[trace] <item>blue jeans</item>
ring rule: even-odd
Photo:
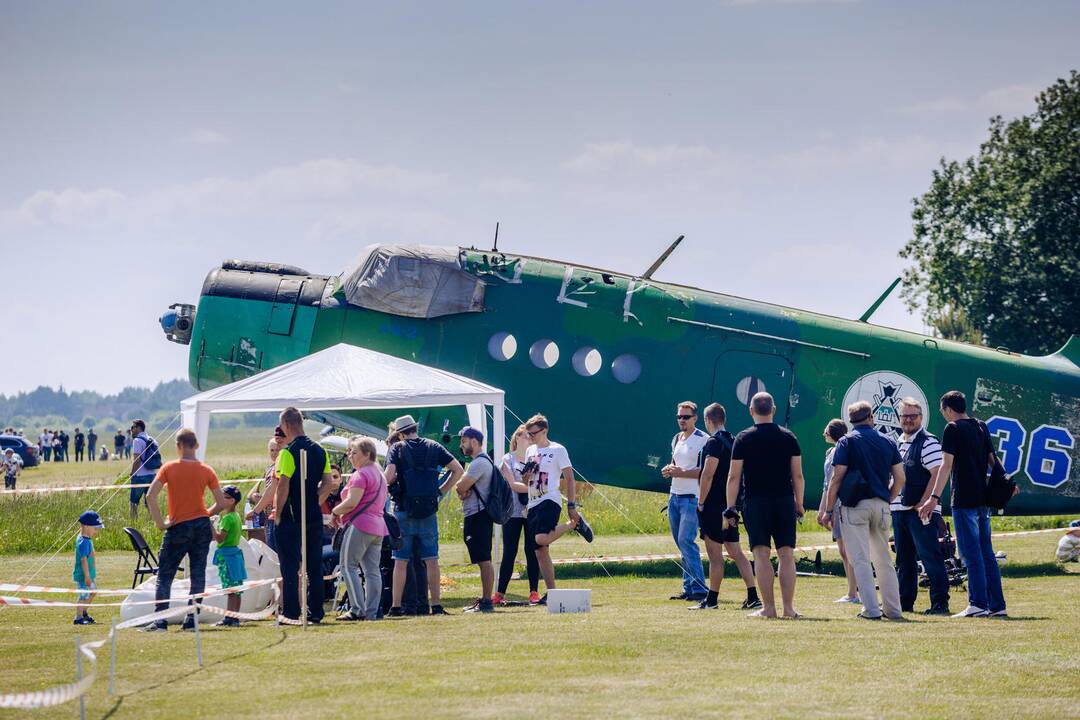
[[[682,556],[683,578],[683,589],[687,595],[703,595],[707,593],[699,548],[696,543],[698,532],[697,499],[691,496],[681,498],[670,494],[668,509],[669,521],[673,538]]]
[[[991,541],[991,529],[988,509],[984,507],[977,508],[952,508],[952,514],[956,531],[957,546],[966,566],[968,575],[967,579],[969,604],[993,612],[1005,610],[1006,604],[1003,595],[1000,572]]]
[[[179,523],[170,527],[165,531],[159,552],[159,561],[155,597],[156,602],[155,611],[168,610],[171,587],[181,561],[187,556],[190,585],[189,593],[193,595],[202,593],[205,588],[205,574],[210,545],[212,540],[212,525],[208,517],[202,517]]]
[[[439,537],[438,518],[437,513],[422,519],[410,518],[404,511],[397,511],[395,515],[400,525],[402,536],[402,547],[393,551],[392,556],[394,560],[411,560],[414,554],[414,547],[418,549],[420,560],[437,560],[439,553]]]
[[[947,608],[949,604],[949,587],[947,573],[938,538],[936,522],[931,517],[931,523],[926,525],[922,523],[916,510],[892,511],[892,522],[896,556],[896,568],[898,577],[901,607],[907,611],[913,609],[918,591],[918,571],[917,562],[921,560],[930,583],[929,588],[931,607]]]

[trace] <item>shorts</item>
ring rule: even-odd
[[[796,546],[796,520],[793,495],[790,496],[753,498],[747,499],[743,514],[751,549],[757,546],[769,546],[773,543],[776,548]]]
[[[539,534],[546,534],[552,532],[558,525],[561,513],[561,505],[552,500],[544,500],[527,511],[526,524],[527,532],[534,537]],[[537,543],[538,548],[545,546]]]
[[[5,475],[5,489],[16,489],[17,475]]]
[[[142,488],[131,487],[129,493],[129,503],[136,506],[144,498],[148,491],[149,487],[140,487]],[[133,485],[151,484],[156,476],[153,475],[142,475],[132,477],[130,482]]]
[[[721,543],[732,542],[739,542],[739,532],[737,523],[732,527],[725,527],[724,507],[706,505],[703,510],[698,512],[699,525],[701,538]]]
[[[486,511],[482,510],[464,518],[463,531],[465,545],[469,553],[470,563],[475,564],[492,561],[493,520]]]
[[[426,518],[420,519],[411,518],[403,511],[397,511],[395,515],[401,530],[401,546],[393,551],[392,556],[394,560],[408,561],[412,559],[416,547],[421,560],[438,560],[439,546],[438,515],[434,514]]]
[[[96,583],[93,581],[77,580],[77,586],[79,590],[96,590]],[[92,593],[86,592],[88,593],[79,593],[77,596],[77,602],[85,603],[90,601],[92,597]]]
[[[214,556],[213,561],[217,568],[222,588],[228,588],[240,585],[247,580],[246,567],[242,551],[236,546],[218,547]]]

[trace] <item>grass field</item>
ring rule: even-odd
[[[1080,686],[1073,659],[1079,622],[1078,566],[1053,563],[1056,533],[1004,538],[995,543],[1010,556],[1003,570],[1011,619],[959,621],[913,616],[907,621],[870,623],[855,618],[858,607],[832,603],[845,589],[840,577],[800,577],[796,603],[805,621],[750,620],[738,607],[744,592],[729,562],[719,611],[687,612],[684,604],[665,599],[680,587],[678,566],[670,562],[559,566],[564,587],[592,588],[594,607],[592,614],[555,616],[539,608],[507,608],[489,616],[463,615],[458,610],[479,593],[479,579],[464,563],[458,502],[442,509],[445,602],[454,615],[300,629],[275,627],[272,622],[250,623],[237,630],[207,629],[203,634],[204,669],[197,670],[193,636],[174,630],[164,636],[125,631],[119,636],[116,696],[106,696],[107,651],[101,654],[99,679],[88,698],[88,718],[267,717],[480,717],[572,715],[578,717],[1070,717],[1080,712]],[[0,693],[43,689],[72,680],[75,632],[87,639],[104,638],[113,608],[98,607],[96,627],[73,628],[69,610],[0,608],[0,655],[4,660]],[[672,552],[658,495],[600,487],[584,503],[599,535],[593,546],[572,535],[556,544],[555,555],[566,557]],[[61,508],[27,503],[16,507],[9,496],[0,502],[0,580],[15,581],[34,575],[36,584],[69,586],[72,549],[64,542],[57,557],[13,551],[8,536],[43,532],[30,526]],[[209,461],[243,471],[261,466],[261,436],[211,444]],[[133,552],[100,551],[98,586],[130,586]],[[0,710],[4,717],[77,717],[77,702],[57,709],[21,712]],[[1030,527],[1057,525],[1056,518],[1001,518],[996,525]],[[826,534],[804,523],[799,544],[827,543]],[[23,482],[55,483],[51,466]],[[839,566],[836,554],[825,553],[825,572],[836,573]],[[964,591],[954,590],[953,607],[964,606]],[[514,580],[510,592],[520,599],[524,581]]]

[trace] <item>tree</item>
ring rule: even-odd
[[[960,318],[989,344],[1027,353],[1046,353],[1060,348],[1072,333],[1080,333],[1080,74],[1074,71],[1037,95],[1035,113],[1006,122],[999,115],[990,120],[989,136],[976,155],[962,162],[941,160],[927,192],[913,201],[914,236],[899,253],[914,264],[904,272],[903,297],[911,310],[922,309],[925,320],[946,337]]]

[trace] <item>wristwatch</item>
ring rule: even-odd
[[[735,508],[729,507],[723,512],[723,517],[729,519],[736,519],[739,517],[739,513]]]
[[[577,508],[576,502],[572,501],[567,501],[567,509],[576,509],[576,506]]]
[[[835,513],[834,512],[833,510],[828,510],[824,512],[825,517],[826,516],[831,516]]]
[[[932,493],[931,497],[936,500],[940,502],[941,498],[939,495],[933,494]]]

